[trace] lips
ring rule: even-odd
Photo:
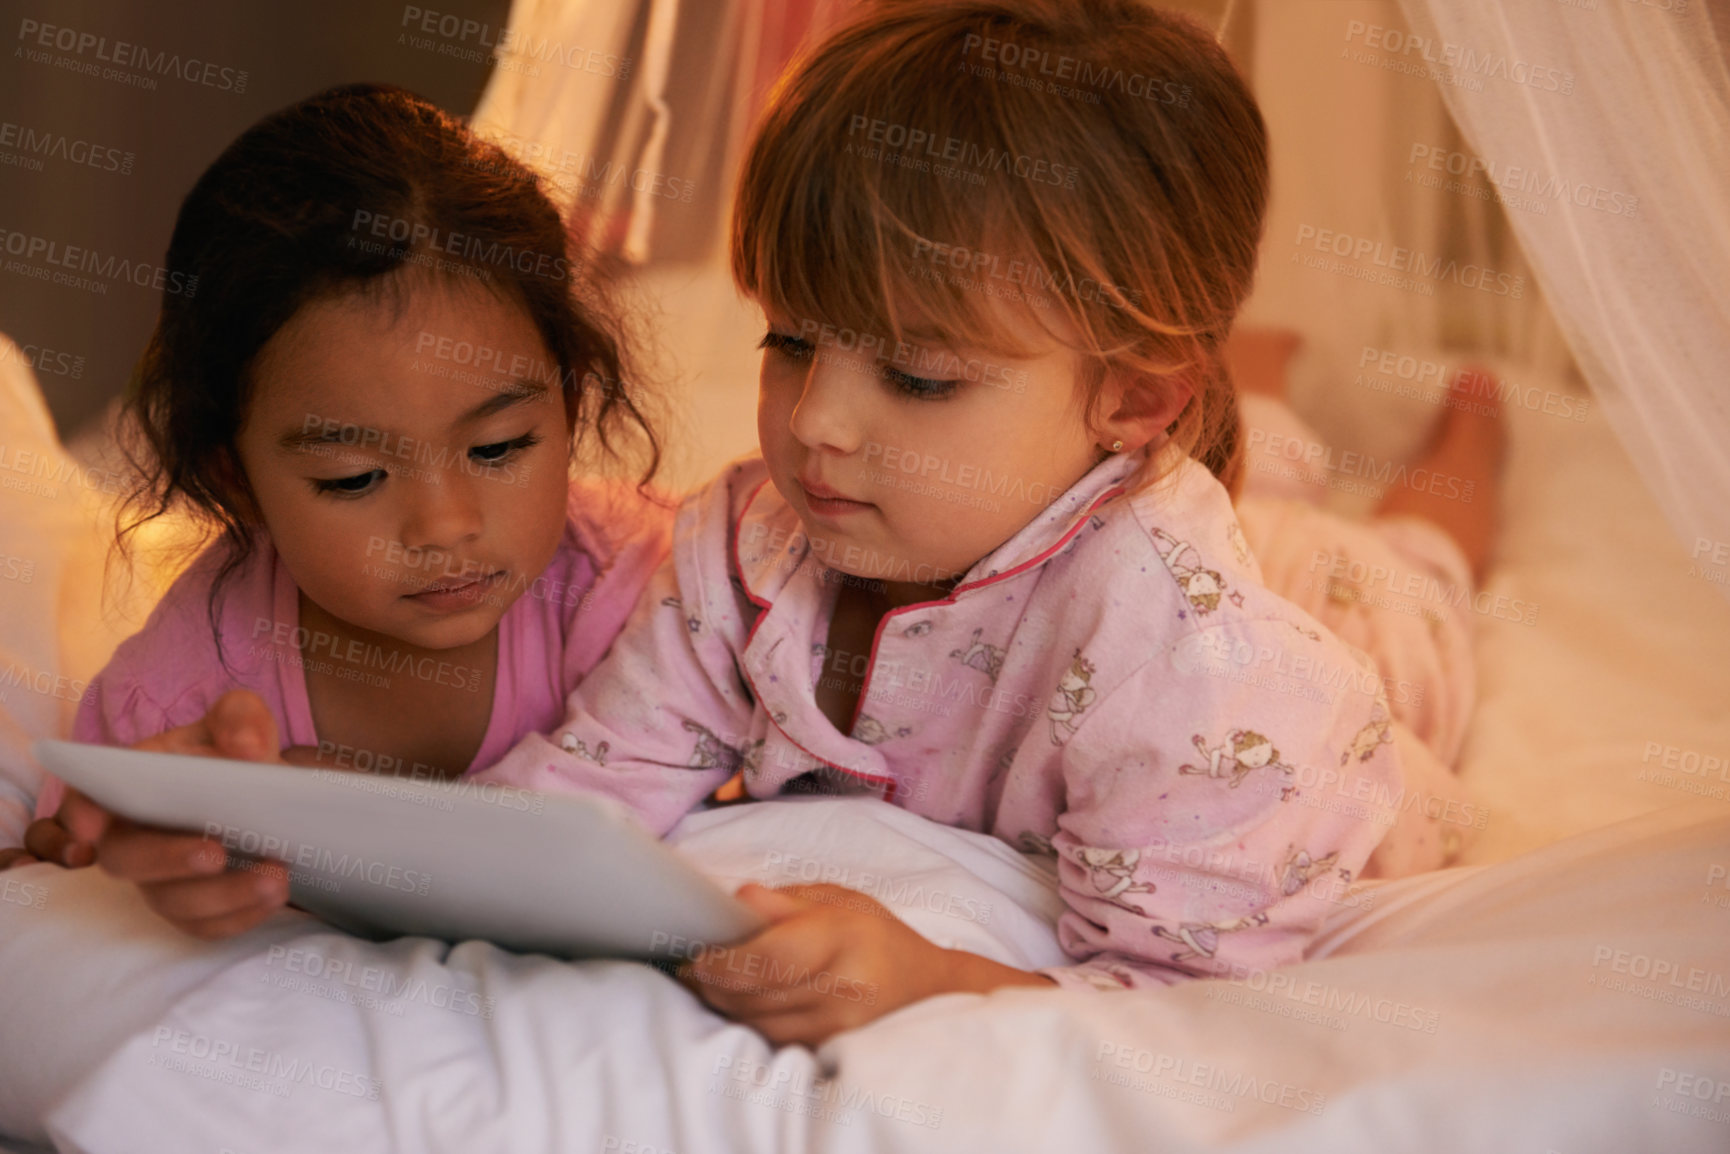
[[[850,497],[819,482],[800,477],[797,480],[802,489],[810,496],[823,501],[828,501],[858,504],[871,504]]]
[[[499,569],[482,577],[464,580],[459,579],[436,582],[405,596],[411,600],[417,600],[426,603],[440,603],[456,601],[479,600],[504,576],[504,571]]]

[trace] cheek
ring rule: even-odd
[[[757,410],[757,429],[760,446],[766,457],[773,456],[778,449],[791,439],[790,425],[796,398],[785,382],[777,379],[772,370],[765,368],[761,374]]]

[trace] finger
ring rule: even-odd
[[[215,748],[206,717],[185,725],[171,728],[135,743],[131,748],[145,751],[204,756],[215,756]]]
[[[237,689],[223,694],[211,707],[205,719],[215,748],[221,756],[252,761],[280,761],[278,727],[269,707],[259,695],[249,690]]]
[[[0,872],[13,867],[34,864],[41,860],[25,849],[15,847],[0,851]]]
[[[107,811],[74,789],[67,788],[55,819],[74,840],[94,846],[99,842],[115,820]]]
[[[270,903],[232,912],[218,917],[189,923],[177,923],[183,932],[204,941],[216,941],[239,935],[267,921],[283,908],[280,903]]]
[[[796,1012],[764,1014],[750,1018],[737,1018],[733,1019],[756,1030],[774,1046],[803,1045],[815,1049],[835,1033],[848,1028],[848,1024],[836,1020],[820,1010],[805,1010]]]
[[[197,835],[170,833],[117,820],[98,844],[97,857],[102,869],[111,875],[142,885],[222,874],[227,864],[227,855],[222,846]]]
[[[325,757],[317,746],[296,745],[281,750],[279,760],[284,763],[297,766],[347,769],[356,772],[365,772],[351,765],[340,766],[328,765]]]
[[[771,889],[755,883],[746,883],[734,894],[742,903],[772,923],[795,916],[807,909],[808,903],[786,890]]]
[[[286,876],[267,872],[232,871],[213,878],[183,879],[140,885],[140,891],[149,906],[169,921],[191,932],[191,925],[222,922],[263,912],[264,916],[286,904],[288,893]]]
[[[26,828],[25,847],[41,860],[54,862],[68,868],[80,868],[90,865],[95,859],[95,844],[76,840],[56,819],[37,819]]]
[[[681,980],[699,999],[722,1015],[735,1020],[794,1009],[792,995],[785,989],[770,987],[759,979],[726,972],[692,972]]]

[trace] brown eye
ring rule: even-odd
[[[958,380],[931,379],[915,377],[891,368],[884,368],[883,375],[902,394],[922,400],[937,400],[942,399],[954,393],[960,384]]]
[[[376,469],[349,477],[326,480],[320,479],[313,482],[314,490],[319,493],[347,496],[357,496],[369,491],[375,483],[381,481],[386,475],[384,471]]]

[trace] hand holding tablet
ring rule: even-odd
[[[668,956],[673,939],[722,943],[749,936],[762,921],[603,798],[535,794],[471,781],[420,782],[355,773],[43,740],[34,747],[41,765],[113,813],[137,823],[204,833],[234,854],[286,863],[293,902],[340,927],[371,935],[417,934],[454,940],[480,937],[512,949],[564,956]]]

